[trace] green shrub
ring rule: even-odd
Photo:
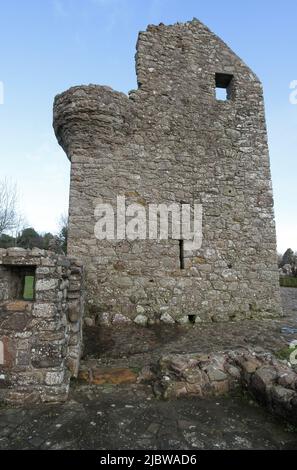
[[[283,287],[293,287],[297,288],[297,277],[289,276],[281,276],[280,279],[280,286]]]
[[[285,347],[275,353],[276,357],[279,359],[283,360],[287,360],[288,361],[292,352],[295,351],[296,348],[294,347]]]

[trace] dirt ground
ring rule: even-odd
[[[156,449],[297,449],[297,430],[272,416],[265,410],[261,408],[248,396],[235,396],[206,399],[189,398],[176,401],[162,401],[155,399],[149,386],[139,385],[90,385],[74,380],[71,387],[69,402],[62,404],[27,406],[18,408],[3,406],[0,410],[0,449]],[[101,365],[138,367],[153,362],[164,353],[183,353],[254,347],[276,352],[297,338],[297,289],[282,289],[284,318],[262,322],[249,321],[237,323],[221,323],[184,328],[180,327],[131,328],[89,328],[86,332],[88,341],[83,364],[93,363]]]
[[[85,349],[83,362],[92,361],[97,364],[122,366],[139,367],[156,361],[161,355],[169,353],[184,353],[209,352],[252,347],[261,348],[270,352],[276,352],[286,346],[291,341],[297,339],[297,289],[291,288],[282,288],[283,317],[276,320],[256,321],[249,320],[238,322],[215,323],[190,326],[186,327],[167,325],[158,325],[146,328],[135,326],[101,327],[86,327],[85,332]]]

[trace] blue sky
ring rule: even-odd
[[[296,24],[297,12],[297,0],[284,0],[280,2],[252,0],[245,2],[228,0],[124,0],[0,0],[1,23],[0,34],[1,53],[0,58],[0,80],[4,86],[4,103],[0,105],[0,178],[7,177],[17,182],[20,196],[20,208],[25,214],[28,223],[40,231],[56,231],[60,214],[67,211],[70,165],[64,153],[57,143],[52,130],[52,104],[55,95],[73,85],[94,83],[108,85],[119,91],[127,92],[136,87],[134,56],[138,31],[146,29],[147,24],[183,22],[197,17],[227,42],[232,49],[256,72],[263,82],[269,138],[277,227],[278,247],[281,252],[290,246],[297,251],[297,222],[296,218],[297,186],[296,182],[297,168],[296,158],[297,138],[297,105],[289,103],[290,83],[297,79],[296,56],[297,32]]]

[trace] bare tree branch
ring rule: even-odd
[[[16,184],[10,182],[6,179],[0,181],[0,235],[6,232],[11,232],[15,230],[19,226],[20,222],[20,216],[17,210],[17,189]]]

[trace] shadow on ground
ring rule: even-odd
[[[0,409],[0,449],[157,449],[297,449],[297,435],[293,428],[276,420],[252,401],[242,397],[230,397],[215,399],[183,399],[165,402],[155,399],[148,388],[141,386],[112,386],[102,387],[73,385],[70,401],[62,405],[45,405],[20,409]]]

